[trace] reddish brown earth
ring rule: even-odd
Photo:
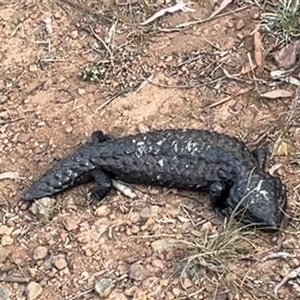
[[[96,1],[3,1],[0,5],[1,72],[0,87],[0,172],[17,172],[18,178],[0,180],[1,243],[0,248],[0,298],[9,292],[11,299],[33,299],[38,293],[38,299],[100,299],[93,289],[96,283],[103,284],[103,277],[115,283],[102,299],[225,299],[278,299],[274,294],[274,288],[288,273],[299,265],[299,208],[298,201],[299,167],[292,163],[299,151],[300,138],[299,121],[294,116],[288,125],[286,120],[296,102],[291,98],[270,100],[261,98],[253,89],[253,75],[251,71],[234,79],[224,76],[224,69],[231,75],[238,74],[249,61],[247,53],[254,59],[253,32],[259,15],[256,7],[250,7],[204,23],[187,27],[182,30],[165,30],[198,18],[207,18],[216,8],[219,1],[199,1],[188,5],[196,9],[195,13],[176,12],[172,15],[166,15],[154,23],[143,27],[137,25],[162,7],[162,3],[152,4],[146,1],[125,5]],[[223,238],[228,242],[230,255],[224,254],[216,244],[209,245],[205,241],[216,240],[216,233],[224,232],[223,221],[217,218],[211,210],[206,196],[188,195],[166,189],[149,189],[145,187],[132,187],[138,197],[132,200],[116,191],[112,192],[98,209],[88,206],[86,200],[90,186],[79,187],[56,197],[56,208],[48,219],[33,214],[19,198],[32,181],[49,168],[53,161],[71,152],[89,137],[92,131],[98,129],[117,137],[149,129],[186,127],[213,129],[243,138],[251,146],[265,145],[273,155],[267,167],[278,166],[277,171],[289,188],[289,203],[288,214],[292,217],[285,231],[280,235],[255,232],[246,237],[238,232],[232,237]],[[198,256],[203,266],[195,267],[195,272],[175,272],[182,260],[191,258],[198,250],[183,243],[176,244],[175,240],[197,242],[203,254]],[[110,67],[106,79],[99,82],[83,81],[80,72],[100,61],[104,61],[104,67]],[[284,285],[279,291],[279,299],[300,299],[299,285],[295,279]],[[265,73],[255,72],[255,76],[265,80],[266,84],[257,83],[260,93],[271,90],[268,68],[274,68],[273,60],[267,59]],[[103,43],[108,37],[114,15],[117,21],[112,56],[108,55]],[[293,258],[260,261],[266,255],[280,251],[293,253]],[[222,268],[217,273],[204,263],[215,263],[219,256]],[[103,107],[105,100],[124,89],[128,94],[116,98]],[[286,125],[286,133],[280,152],[275,147]],[[136,93],[136,88],[152,74],[152,82]],[[236,93],[241,94],[213,107],[208,107]],[[45,18],[50,18],[53,32],[49,33],[45,25]],[[239,8],[235,3],[223,12],[229,12]],[[291,86],[281,86],[286,89],[294,91]]]

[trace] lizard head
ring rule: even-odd
[[[236,182],[231,189],[227,204],[230,211],[235,212],[241,215],[243,223],[246,223],[272,230],[278,230],[283,219],[287,201],[286,191],[286,187],[279,178],[271,175],[258,173],[252,173]]]

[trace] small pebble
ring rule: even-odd
[[[227,25],[229,28],[233,28],[234,27],[234,23],[233,23],[229,21],[227,24]]]
[[[33,259],[36,260],[40,260],[44,259],[47,255],[48,253],[48,249],[46,247],[42,246],[38,246],[37,249],[36,247],[33,253]]]
[[[173,288],[172,291],[172,292],[175,297],[179,297],[181,293],[181,290],[177,288]]]
[[[49,216],[52,212],[54,209],[56,202],[56,200],[52,198],[46,197],[44,198],[39,199],[38,203],[34,202],[29,209],[33,214],[38,216],[41,218],[49,218]]]
[[[11,235],[12,231],[13,231],[13,227],[9,227],[5,225],[1,225],[0,228],[0,235],[7,235],[7,236]]]
[[[3,235],[1,239],[1,245],[4,246],[12,245],[14,240],[9,236],[5,235]]]
[[[73,127],[71,126],[67,126],[65,130],[66,130],[66,133],[71,133],[73,131]]]
[[[64,222],[65,227],[67,231],[72,231],[77,229],[78,227],[78,221],[73,217],[67,217]]]
[[[237,30],[241,30],[245,25],[244,20],[242,19],[240,19],[237,24],[236,27]]]
[[[53,257],[53,265],[59,270],[61,270],[65,268],[68,264],[64,256],[62,255],[58,255],[60,256]]]
[[[132,212],[129,217],[130,220],[132,224],[135,224],[139,222],[140,221],[140,217],[141,217],[140,213],[136,212]]]
[[[57,19],[61,18],[61,13],[58,11],[56,11],[54,15],[54,18]]]
[[[145,207],[140,213],[141,217],[144,219],[148,219],[151,215],[151,211],[149,207]]]
[[[25,143],[29,141],[30,139],[30,134],[26,133],[20,133],[17,138],[17,141],[21,143]]]
[[[193,285],[192,281],[188,278],[183,278],[183,286],[186,290],[187,289],[193,286]]]
[[[81,88],[78,89],[78,94],[81,95],[87,94],[86,93],[85,89]]]
[[[152,265],[157,268],[162,269],[164,268],[164,264],[162,260],[158,259],[154,259],[152,262]]]
[[[147,269],[145,269],[142,265],[138,263],[135,263],[130,266],[129,274],[130,278],[135,279],[133,280],[141,281],[145,279],[150,275]]]
[[[149,131],[149,127],[143,124],[144,123],[139,123],[137,127],[139,132],[143,133]]]
[[[89,249],[87,249],[85,250],[85,254],[87,257],[91,257],[93,254],[93,252]]]
[[[26,296],[28,300],[32,300],[37,299],[40,294],[42,293],[43,289],[41,285],[35,282],[30,282],[27,286],[25,292],[26,292]]]
[[[138,226],[134,225],[133,225],[131,229],[131,231],[133,234],[137,234],[140,230],[140,228]]]
[[[72,39],[77,39],[78,35],[78,31],[76,30],[72,30],[74,31],[71,31],[70,35]]]
[[[108,215],[109,213],[108,207],[104,205],[102,205],[98,207],[95,212],[96,216],[100,217],[104,217]]]
[[[168,56],[165,60],[167,62],[169,62],[173,60],[173,57],[172,56]]]
[[[29,67],[29,71],[32,72],[36,72],[38,69],[37,65],[33,64],[35,65],[30,65]]]

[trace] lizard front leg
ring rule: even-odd
[[[266,165],[268,153],[266,152],[268,151],[263,148],[257,148],[252,151],[252,153],[256,160],[259,166],[262,170],[264,170]]]
[[[230,187],[225,183],[220,181],[216,181],[209,186],[209,190],[210,200],[211,206],[214,212],[220,217],[224,217],[225,214],[226,216],[226,210],[227,206],[226,201],[229,195],[229,193]]]
[[[106,141],[111,140],[110,136],[107,135],[102,132],[103,131],[97,130],[92,133],[91,138],[92,143],[101,143]]]
[[[100,169],[96,169],[92,171],[91,170],[90,174],[93,178],[96,184],[94,187],[91,191],[91,197],[90,202],[93,203],[99,202],[108,194],[112,187],[112,182],[110,177]]]

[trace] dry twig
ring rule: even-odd
[[[21,277],[14,277],[6,276],[4,277],[0,277],[0,282],[15,283],[28,283],[32,280],[31,278]]]
[[[205,23],[206,23],[215,19],[229,15],[246,9],[250,7],[249,6],[245,6],[232,11],[221,14],[211,17],[209,17],[205,19],[193,21],[185,23],[183,23],[176,25],[176,28],[180,28],[187,27],[195,25],[199,25]]]
[[[244,88],[239,91],[220,100],[207,106],[204,106],[203,109],[212,108],[213,108],[220,105],[225,103],[229,101],[238,96],[248,93],[251,89],[248,88]]]

